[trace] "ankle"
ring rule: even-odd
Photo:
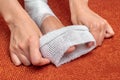
[[[46,18],[43,22],[40,28],[43,33],[44,34],[51,31],[64,27],[64,26],[60,21],[60,20],[53,16],[50,16]]]

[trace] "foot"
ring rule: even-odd
[[[46,18],[43,22],[41,27],[40,27],[42,34],[45,34],[52,31],[59,29],[64,27],[64,26],[57,18],[53,16],[50,16]],[[73,46],[69,48],[66,52],[66,53],[70,53],[74,51],[75,50],[75,46]]]
[[[114,34],[114,32],[112,28],[108,22],[97,14],[91,10],[88,6],[88,0],[70,0],[69,3],[70,3],[71,19],[73,24],[82,24],[88,26],[88,27],[90,30],[90,31],[93,35],[96,41],[98,46],[99,46],[101,45],[103,40],[105,39],[103,38],[109,38],[113,36]],[[87,44],[91,46],[92,43]]]

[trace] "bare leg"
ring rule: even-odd
[[[10,53],[11,59],[15,65],[18,65],[23,64],[27,66],[31,64],[39,66],[44,65],[50,63],[50,61],[48,59],[42,58],[41,54],[39,50],[39,39],[42,35],[37,26],[28,15],[21,6],[18,2],[17,0],[0,0],[0,12],[3,17],[7,23],[9,28],[10,28],[11,33],[10,44]]]
[[[88,6],[88,0],[69,0],[69,2],[71,13],[71,19],[73,24],[83,24],[89,27],[90,31],[93,35],[96,40],[98,46],[99,46],[101,45],[103,40],[105,39],[103,38],[108,38],[113,36],[114,34],[114,32],[112,28],[108,22],[97,14],[91,10]]]

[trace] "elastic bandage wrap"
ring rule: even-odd
[[[36,23],[38,26],[39,24],[39,28],[40,27],[45,18],[49,16],[55,16],[57,18],[53,12],[50,8],[47,3],[49,1],[45,0],[24,0],[25,5],[25,9],[31,17]]]
[[[74,26],[69,26],[53,31],[46,34],[40,38],[40,50],[42,54],[42,56],[49,59],[52,63],[58,67],[59,66],[65,63],[70,62],[70,61],[75,59],[89,52],[95,48],[96,46],[96,42],[94,38],[90,32],[89,31],[87,27],[83,25],[72,25]],[[50,15],[55,16],[57,18],[51,10],[47,4],[47,0],[25,0],[25,8],[34,21],[38,24],[37,25],[41,26],[42,23],[45,18]],[[75,46],[76,47],[75,51],[74,51],[71,53],[65,53],[71,46]],[[86,44],[90,42],[92,42],[95,44],[91,47],[87,47]]]
[[[72,26],[68,26],[54,31],[48,33],[42,37],[40,39],[40,49],[43,56],[44,57],[50,59],[52,63],[56,65],[57,67],[65,63],[70,62],[70,61],[75,59],[89,52],[95,48],[96,46],[96,42],[94,38],[90,32],[89,31],[87,27],[82,25],[76,25]],[[65,53],[71,46],[75,46],[76,47],[75,51],[74,51],[71,53]],[[87,47],[86,44],[90,42],[92,42],[95,44],[91,47]]]

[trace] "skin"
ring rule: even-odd
[[[41,32],[44,34],[45,34],[52,31],[59,29],[64,27],[64,25],[62,24],[60,20],[53,16],[50,16],[46,18],[43,22],[41,27],[40,28]],[[70,53],[74,51],[76,49],[75,46],[71,46],[65,53]]]
[[[10,45],[10,54],[12,62],[17,66],[23,64],[26,66],[32,64],[36,66],[41,66],[47,64],[48,64],[51,62],[47,59],[42,57],[40,52],[39,49],[39,39],[42,35],[38,27],[31,19],[25,11],[18,2],[17,0],[0,0],[0,12],[3,17],[8,25],[9,28],[11,32]],[[89,26],[90,31],[93,35],[97,42],[98,47],[99,46],[101,45],[104,38],[108,38],[113,36],[114,35],[114,31],[113,30],[107,21],[92,11],[88,6],[88,0],[71,0],[69,1],[71,13],[71,19],[74,25],[75,24],[83,24],[87,26]],[[43,23],[42,26],[41,30],[43,34],[44,34],[50,31],[61,28],[64,26],[61,22],[54,17],[51,16],[51,17],[46,18]],[[69,49],[68,50],[66,53],[69,53],[75,50],[75,46],[74,46]],[[50,29],[49,30],[48,25],[51,26],[52,29]],[[92,42],[87,45],[92,46]],[[5,4],[8,3],[9,3],[9,5]],[[55,25],[52,24],[54,23]],[[78,4],[79,3],[81,4]],[[85,16],[87,17],[84,17]]]
[[[76,25],[80,25],[82,24],[87,26],[94,37],[96,41],[97,45],[97,46],[101,46],[103,41],[105,38],[109,38],[113,36],[114,34],[114,32],[112,28],[108,22],[103,18],[90,9],[88,5],[88,0],[69,0],[69,4],[71,13],[71,19],[72,23]],[[43,23],[45,22],[45,24],[43,24],[43,28],[42,26],[41,30],[43,33],[43,34],[56,29],[62,28],[64,25],[58,20],[54,18],[56,17],[50,17],[46,19]],[[93,42],[91,42],[87,44],[86,43],[87,47],[91,47],[93,44]],[[68,50],[69,53],[69,50],[72,51],[76,50],[75,49],[75,46],[72,47]],[[51,26],[50,28],[48,27]]]
[[[73,24],[82,24],[88,26],[88,27],[90,31],[93,35],[97,43],[97,46],[101,46],[104,39],[105,38],[109,38],[113,36],[114,34],[114,32],[112,28],[108,22],[103,18],[90,9],[88,5],[88,0],[69,0],[69,4],[71,13],[71,20]],[[92,43],[87,44],[90,46],[92,46]]]
[[[10,56],[13,63],[17,66],[22,64],[26,66],[30,65],[31,64],[32,64],[36,66],[41,66],[47,64],[48,64],[51,62],[47,59],[42,57],[40,52],[39,49],[39,39],[42,35],[38,27],[32,20],[21,6],[18,2],[17,0],[0,0],[0,12],[3,17],[8,25],[9,28],[11,33],[10,42]],[[8,4],[9,2],[9,6]]]
[[[103,18],[90,9],[88,5],[88,0],[69,0],[70,11],[71,11],[71,20],[73,24],[75,24],[75,25],[81,25],[81,24],[86,25],[89,29],[92,34],[93,35],[96,41],[97,46],[101,46],[104,39],[106,38],[109,38],[112,37],[114,35],[114,32],[110,24],[107,22],[108,21]],[[51,31],[55,29],[59,28],[60,25],[63,26],[63,24],[61,25],[61,22],[57,21],[57,19],[51,20],[52,19],[56,17],[52,17],[50,18],[51,21],[49,21],[49,19],[46,22],[45,24],[48,24],[48,26],[51,25],[51,28],[48,27],[46,27],[46,25],[44,27],[43,26],[41,30],[43,31],[43,34],[44,32],[48,32]],[[94,44],[91,42],[86,45],[89,47],[91,47]],[[58,22],[56,23],[57,25],[56,26],[54,25],[55,22]],[[75,47],[72,47],[74,51]],[[51,22],[51,24],[48,23]],[[57,23],[60,23],[60,24],[57,24]],[[52,25],[52,24],[54,24]],[[55,26],[53,27],[53,26]],[[44,28],[46,28],[44,29]],[[51,29],[51,28],[53,28]],[[56,28],[55,27],[56,27]],[[72,51],[72,50],[71,51]]]
[[[6,22],[7,23],[11,33],[10,42],[10,56],[13,63],[17,66],[18,66],[22,64],[26,66],[32,65],[37,66],[42,66],[50,63],[50,60],[47,59],[42,57],[41,52],[39,50],[40,45],[39,39],[42,35],[42,34],[38,27],[34,22],[29,16],[19,3],[17,0],[0,0],[0,13],[3,17]],[[50,31],[63,27],[63,25],[54,17],[49,17],[47,18],[46,18],[42,25],[42,31],[44,34]],[[75,48],[76,47],[72,47],[65,53],[69,53],[72,52]],[[49,29],[48,31],[48,25],[51,26],[52,29]],[[53,25],[53,23],[55,24],[57,25]],[[6,4],[9,3],[9,5]]]

